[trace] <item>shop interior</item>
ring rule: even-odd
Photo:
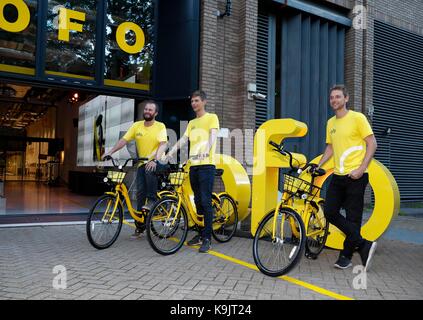
[[[86,212],[92,203],[94,197],[72,192],[69,188],[69,170],[75,162],[73,153],[65,154],[65,145],[69,151],[75,142],[78,120],[78,111],[79,105],[95,96],[87,93],[53,88],[44,88],[25,84],[3,83],[0,87],[0,215],[39,214],[73,213]]]

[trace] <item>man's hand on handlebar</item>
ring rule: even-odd
[[[148,162],[145,166],[146,171],[149,172],[154,172],[156,169],[157,165],[157,161],[156,160],[152,160]]]
[[[102,160],[105,161],[107,161],[112,159],[111,154],[107,153],[106,153],[102,156]]]
[[[316,164],[312,163],[309,164],[310,168],[310,173],[313,175],[317,176],[321,176],[326,174],[326,171],[324,169],[320,168],[320,166]]]

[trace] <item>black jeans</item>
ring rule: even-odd
[[[158,188],[158,178],[154,171],[147,172],[145,169],[145,165],[142,165],[137,171],[137,176],[136,180],[137,190],[136,196],[137,200],[137,209],[139,212],[147,199],[154,201],[156,199],[156,195]],[[157,167],[160,165],[158,162]],[[158,170],[158,168],[155,169]]]
[[[364,201],[364,194],[368,181],[368,174],[366,173],[359,179],[355,180],[347,176],[333,175],[332,180],[328,188],[324,210],[325,217],[330,223],[334,225],[344,233],[346,237],[344,243],[344,248],[340,253],[350,259],[356,249],[361,247],[364,243],[364,239],[362,238],[360,233],[363,213]],[[345,209],[346,213],[346,217],[343,217],[340,212],[341,207]]]
[[[215,174],[216,169],[214,165],[202,165],[198,166],[194,166],[190,168],[190,179],[191,187],[194,193],[194,200],[196,207],[197,213],[204,216],[204,228],[201,232],[201,237],[204,239],[211,239],[213,218],[212,196]]]

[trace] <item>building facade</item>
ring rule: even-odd
[[[350,93],[350,107],[365,114],[372,123],[379,145],[376,157],[389,168],[397,180],[403,201],[423,201],[423,170],[419,164],[423,148],[423,104],[423,54],[423,7],[420,0],[157,0],[134,1],[128,0],[94,1],[9,0],[1,3],[3,27],[0,31],[0,82],[5,89],[9,82],[61,91],[66,95],[68,91],[83,90],[91,97],[100,94],[135,99],[155,98],[161,105],[160,119],[179,133],[181,120],[189,120],[193,115],[189,102],[189,94],[198,87],[208,93],[208,110],[219,115],[221,127],[229,129],[228,143],[220,143],[221,151],[237,157],[251,174],[253,159],[253,139],[255,131],[265,120],[275,118],[292,118],[305,122],[310,130],[307,136],[287,142],[287,147],[312,159],[324,150],[326,120],[332,115],[328,102],[328,90],[334,83],[346,83]],[[79,168],[76,161],[78,134],[78,103],[70,109],[69,101],[58,95],[55,99],[55,129],[43,138],[64,138],[65,157],[61,172],[63,180],[67,182],[67,172],[74,170],[89,171],[93,168]],[[29,100],[2,97],[2,125],[17,105],[26,106]],[[29,24],[22,30],[12,30],[20,9]],[[69,30],[56,39],[60,13]],[[131,53],[140,38],[139,29],[143,30],[145,43],[141,52]],[[34,94],[30,112],[40,113]],[[131,23],[117,39],[119,26]],[[66,46],[66,38],[70,34],[72,46]],[[84,24],[83,32],[76,31],[78,24]],[[253,90],[263,95],[252,99]]]
[[[328,90],[334,83],[345,83],[350,93],[350,107],[365,114],[372,123],[379,146],[376,157],[390,169],[398,182],[402,201],[421,201],[423,197],[423,171],[419,165],[419,156],[423,151],[422,127],[419,123],[423,115],[421,78],[423,73],[423,7],[418,0],[399,1],[395,0],[354,1],[350,0],[309,1],[303,0],[257,0],[229,1],[232,9],[230,16],[216,17],[216,9],[224,13],[228,0],[203,0],[201,10],[200,68],[200,86],[210,93],[210,108],[222,117],[223,127],[247,129],[256,128],[267,119],[282,117],[293,118],[307,123],[310,131],[305,138],[288,143],[289,147],[306,155],[310,160],[324,150],[326,120],[332,115],[328,102]],[[257,91],[267,96],[265,100],[249,100],[247,92],[249,83],[257,84]],[[244,152],[246,165],[252,164],[252,139],[247,139]]]

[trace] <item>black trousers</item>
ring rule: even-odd
[[[137,169],[137,176],[136,180],[137,190],[136,196],[137,200],[137,210],[140,211],[142,207],[145,203],[147,199],[154,201],[156,198],[156,194],[158,190],[158,178],[155,172],[147,171],[146,172],[145,165],[143,165]]]
[[[192,166],[190,169],[190,179],[191,187],[193,191],[194,195],[194,200],[196,207],[197,213],[204,216],[204,228],[201,232],[201,237],[204,239],[211,239],[212,231],[213,216],[212,197],[213,188],[216,170],[214,165],[202,165],[198,166]]]
[[[141,211],[142,208],[146,202],[147,199],[151,201],[155,201],[158,197],[156,195],[158,191],[159,183],[158,177],[156,173],[161,171],[161,170],[165,169],[165,166],[158,162],[156,166],[156,171],[146,171],[145,164],[138,168],[137,171],[136,183],[137,189],[136,195],[137,201],[137,211]],[[145,224],[135,221],[136,228],[140,228]]]
[[[348,258],[351,259],[355,250],[361,247],[364,243],[364,239],[362,238],[360,233],[363,213],[364,201],[364,194],[368,181],[368,174],[366,173],[359,179],[355,180],[347,176],[333,175],[332,180],[327,191],[324,212],[326,218],[330,223],[334,225],[344,233],[346,237],[344,243],[344,247],[341,253]],[[346,217],[342,216],[339,209],[344,208],[346,212]]]

